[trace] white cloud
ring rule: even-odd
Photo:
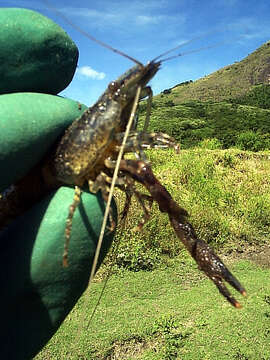
[[[139,15],[135,17],[135,19],[136,23],[140,25],[157,24],[161,22],[164,18],[165,17],[160,15],[158,16],[153,16]]]
[[[93,69],[89,66],[82,66],[77,69],[77,73],[83,76],[94,79],[99,80],[101,80],[105,78],[106,74],[103,72],[99,72]]]

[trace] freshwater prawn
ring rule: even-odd
[[[170,58],[161,58],[180,47],[173,48],[156,57],[145,65],[126,54],[94,38],[76,26],[75,28],[91,39],[103,46],[127,58],[136,64],[116,80],[110,83],[105,91],[94,105],[85,111],[82,116],[73,122],[50,155],[42,170],[44,182],[48,184],[48,188],[53,186],[70,185],[75,186],[75,190],[73,202],[69,208],[65,233],[65,243],[63,257],[63,265],[68,267],[68,246],[71,235],[72,223],[72,218],[80,201],[82,187],[87,183],[90,191],[94,193],[101,191],[102,196],[106,203],[104,218],[90,276],[90,283],[94,276],[108,216],[110,220],[112,230],[115,226],[110,206],[115,186],[126,193],[126,202],[124,207],[126,216],[132,196],[136,197],[143,209],[144,217],[139,225],[140,229],[150,216],[149,207],[145,206],[146,201],[151,202],[156,201],[161,212],[166,212],[176,235],[182,242],[197,263],[199,268],[214,282],[220,292],[236,309],[242,306],[230,293],[223,282],[226,281],[244,296],[247,292],[240,283],[230,272],[220,259],[206,243],[198,238],[192,226],[187,220],[188,212],[177,204],[165,188],[156,178],[152,171],[151,166],[144,152],[144,148],[164,147],[173,148],[178,151],[180,146],[171,137],[162,133],[146,133],[150,117],[152,90],[147,84],[155,75],[164,61]],[[143,131],[136,131],[135,116],[139,100],[147,95],[149,96],[146,119]],[[136,182],[141,183],[148,191],[150,195],[143,194],[136,189]],[[124,159],[126,153],[135,153],[137,160]],[[60,16],[66,18],[57,11]]]
[[[176,203],[162,184],[157,180],[143,151],[144,147],[172,147],[178,151],[179,147],[172,138],[165,134],[146,132],[149,123],[152,94],[151,88],[147,85],[157,72],[164,61],[183,54],[178,54],[165,59],[164,56],[179,48],[179,46],[169,50],[156,57],[145,65],[130,56],[99,41],[75,26],[75,28],[91,39],[136,63],[135,65],[116,80],[110,83],[95,105],[89,109],[67,129],[56,150],[52,166],[55,177],[63,183],[75,185],[75,194],[73,203],[70,208],[67,223],[65,248],[63,258],[63,264],[67,267],[68,244],[71,231],[72,217],[80,200],[80,187],[87,181],[90,191],[95,193],[100,189],[104,199],[107,203],[102,227],[89,281],[93,279],[108,215],[113,225],[110,207],[114,186],[118,187],[126,193],[125,216],[127,212],[133,194],[141,205],[145,216],[139,225],[140,229],[149,217],[149,211],[144,201],[157,202],[161,212],[167,213],[171,224],[176,234],[198,264],[199,269],[203,271],[214,283],[222,295],[235,307],[241,307],[238,301],[232,297],[224,283],[226,281],[242,294],[246,296],[246,291],[237,279],[233,276],[220,259],[204,241],[198,239],[192,226],[187,220],[188,213]],[[134,125],[131,132],[139,99],[149,95],[145,125],[142,132],[137,132]],[[136,190],[135,182],[142,183],[151,195],[146,195]],[[125,160],[124,155],[131,152],[136,154],[138,160]],[[59,14],[66,20],[65,16]]]

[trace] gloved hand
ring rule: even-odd
[[[96,245],[103,218],[105,205],[101,197],[84,192],[80,204],[75,213],[72,224],[72,232],[69,250],[69,268],[63,268],[62,259],[66,221],[69,206],[73,200],[74,188],[62,187],[56,191],[49,193],[28,211],[14,221],[0,233],[1,262],[0,276],[2,291],[0,298],[1,312],[1,336],[0,359],[29,359],[35,356],[56,331],[64,319],[73,307],[87,286]],[[67,125],[75,119],[81,110],[76,102],[54,96],[41,94],[20,94],[0,95],[0,187],[1,191],[26,173],[45,153]],[[100,264],[109,248],[114,234],[107,229],[99,261]],[[115,222],[116,220],[116,209],[113,203]]]

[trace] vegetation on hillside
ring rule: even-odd
[[[270,85],[268,84],[262,84],[255,86],[248,92],[246,94],[234,99],[231,99],[232,104],[233,103],[246,105],[255,106],[264,109],[270,109]]]
[[[218,103],[193,101],[188,103],[178,105],[161,99],[155,99],[153,106],[149,130],[157,132],[164,132],[174,137],[180,143],[183,148],[188,148],[197,146],[210,139],[214,140],[217,148],[223,148],[236,147],[243,150],[257,151],[270,149],[270,110],[252,106],[223,102]],[[144,122],[146,105],[144,102],[141,106],[140,125]]]

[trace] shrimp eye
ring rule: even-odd
[[[121,85],[120,86],[119,82],[114,81],[112,82],[108,85],[109,92],[110,91],[112,93],[114,93],[119,89]]]

